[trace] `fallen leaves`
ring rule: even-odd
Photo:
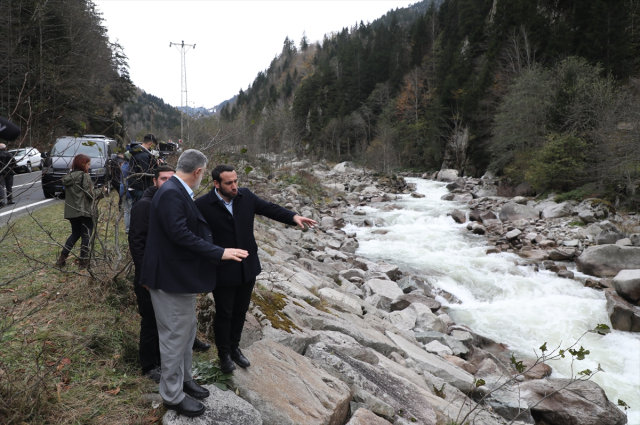
[[[112,390],[105,391],[105,393],[116,396],[120,391],[120,387],[118,387]]]

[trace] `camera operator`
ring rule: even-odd
[[[133,205],[142,198],[145,190],[153,186],[153,179],[155,170],[159,165],[163,165],[164,161],[154,156],[151,152],[152,147],[158,143],[157,138],[150,133],[144,136],[142,144],[134,147],[130,150],[131,158],[129,162],[129,171],[131,175],[129,179],[129,186],[133,200]]]

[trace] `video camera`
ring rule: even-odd
[[[18,138],[21,132],[20,128],[16,125],[5,119],[0,117],[0,138],[8,141],[12,141]]]

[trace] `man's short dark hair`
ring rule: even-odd
[[[157,139],[156,136],[150,133],[148,134],[146,134],[143,139],[143,143],[151,142],[156,143],[157,143]]]
[[[212,179],[221,183],[221,176],[220,178],[221,173],[227,172],[231,172],[235,171],[235,169],[232,165],[224,164],[220,164],[222,165],[217,165],[212,171]]]
[[[172,167],[168,165],[164,165],[160,166],[155,169],[154,177],[157,181],[159,178],[160,173],[165,172],[174,172],[175,174],[175,169]]]

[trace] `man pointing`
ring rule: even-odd
[[[222,247],[237,247],[248,252],[249,256],[241,262],[221,262],[216,269],[216,286],[213,292],[216,309],[214,324],[215,343],[218,350],[221,370],[226,373],[235,369],[234,362],[243,368],[251,365],[239,348],[243,326],[250,302],[257,275],[262,271],[257,253],[257,246],[253,232],[255,214],[261,215],[286,224],[313,227],[318,223],[314,220],[300,216],[295,213],[270,202],[263,200],[246,188],[238,188],[238,178],[234,167],[227,165],[218,165],[212,172],[214,189],[206,195],[197,199],[196,204],[201,213],[213,230],[212,235],[213,243]]]
[[[160,391],[165,407],[191,417],[202,415],[205,410],[204,405],[195,399],[203,399],[209,396],[209,391],[195,383],[191,374],[192,360],[192,349],[196,332],[196,294],[211,291],[215,288],[216,264],[222,264],[221,260],[241,261],[248,256],[247,250],[238,249],[225,249],[213,244],[211,229],[200,213],[193,200],[193,191],[198,188],[204,174],[207,161],[205,155],[195,149],[185,150],[178,160],[175,174],[161,186],[153,198],[149,216],[149,232],[144,255],[140,284],[148,287],[157,323],[161,357],[161,370]]]

